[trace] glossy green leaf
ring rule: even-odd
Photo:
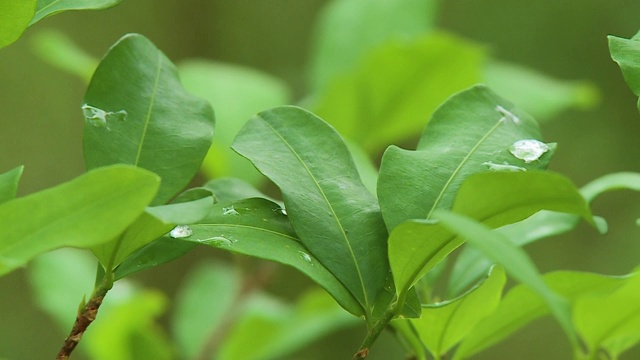
[[[625,39],[613,36],[608,36],[609,47],[612,59],[617,62],[621,70],[625,80],[629,87],[636,96],[640,96],[640,60],[638,56],[640,53],[640,39],[637,35],[630,39]],[[640,101],[637,106],[640,110]]]
[[[440,210],[434,215],[445,227],[465,238],[468,243],[477,248],[496,263],[502,265],[510,276],[531,288],[544,302],[565,332],[575,349],[579,346],[576,334],[572,324],[569,303],[567,299],[552,290],[543,280],[533,263],[524,250],[511,243],[508,238],[496,232],[492,232],[490,228],[463,215]]]
[[[472,175],[460,187],[453,208],[456,213],[463,214],[494,228],[522,220],[542,209],[561,211],[578,214],[590,221],[591,217],[588,206],[578,191],[569,180],[560,175],[547,172],[531,171],[529,172],[489,172]],[[396,284],[396,288],[401,300],[406,291],[412,286],[427,272],[463,243],[463,239],[453,230],[432,221],[412,220],[401,224],[392,231],[389,240],[389,259]]]
[[[85,82],[89,82],[99,62],[99,60],[89,54],[72,41],[65,33],[51,29],[48,29],[35,33],[30,39],[33,51],[45,61],[51,65],[79,77]]]
[[[227,202],[236,201],[248,198],[261,197],[276,202],[276,201],[268,197],[244,180],[236,178],[218,178],[210,181],[205,184],[204,187],[212,192],[218,202]]]
[[[597,89],[593,84],[582,81],[568,81],[556,79],[521,66],[497,61],[492,61],[485,66],[485,84],[499,94],[507,97],[526,112],[531,114],[539,121],[546,120],[558,115],[562,111],[569,108],[590,109],[599,103],[599,94]]]
[[[114,6],[121,2],[121,0],[38,0],[35,14],[29,25],[32,25],[44,18],[60,12],[71,10],[97,10],[109,8]]]
[[[497,310],[491,315],[482,321],[463,341],[456,352],[454,360],[464,359],[495,344],[536,319],[548,314],[549,310],[542,298],[534,291],[526,285],[518,285],[509,291],[500,304]],[[606,294],[614,290],[626,282],[626,278],[618,277],[611,277],[599,274],[567,271],[558,271],[543,275],[543,279],[549,288],[573,302],[586,295],[599,293]]]
[[[230,147],[237,133],[245,122],[259,111],[277,106],[288,104],[290,100],[289,90],[283,81],[260,71],[235,65],[199,60],[191,60],[181,63],[178,67],[181,79],[186,89],[192,93],[209,101],[215,109],[217,121],[216,126],[216,134],[211,147],[202,165],[202,170],[208,178],[218,177],[235,176],[243,179],[254,185],[264,181],[264,177],[256,171],[251,163],[232,151]]]
[[[342,311],[331,298],[321,291],[311,290],[302,295],[294,306],[289,306],[273,299],[262,296],[256,296],[248,302],[245,312],[227,336],[224,343],[215,359],[226,360],[242,359],[251,360],[283,359],[292,352],[301,348],[320,337],[338,329],[357,324],[359,320],[352,317]]]
[[[69,182],[31,195],[6,202],[0,205],[0,225],[3,229],[3,235],[0,239],[0,275],[5,274],[24,264],[37,255],[58,248],[67,246],[87,248],[111,240],[120,233],[139,216],[155,194],[159,185],[158,177],[142,169],[121,165],[117,165],[93,170]]]
[[[16,41],[22,34],[25,31],[34,15],[37,1],[35,0],[22,0],[18,1],[14,0],[0,0],[0,49]]]
[[[415,152],[391,146],[386,150],[382,159],[378,185],[378,195],[384,219],[389,230],[408,219],[428,219],[435,209],[449,209],[453,202],[454,197],[463,181],[472,174],[489,170],[506,164],[525,169],[545,168],[555,147],[551,146],[538,160],[527,162],[515,157],[508,149],[518,140],[540,139],[538,126],[532,118],[519,110],[484,86],[477,86],[452,96],[435,112],[426,127]]]
[[[177,241],[168,235],[160,238],[148,244],[126,257],[124,261],[116,268],[114,278],[116,280],[122,279],[138,272],[153,268],[174,260],[186,254],[198,245],[194,243]]]
[[[362,57],[378,46],[390,40],[409,40],[428,32],[432,27],[436,10],[436,0],[335,0],[328,3],[322,11],[318,20],[315,30],[310,83],[314,89],[322,88],[333,79],[355,68]]]
[[[578,299],[575,304],[573,313],[575,326],[581,337],[585,342],[590,352],[594,354],[603,348],[614,359],[623,352],[640,341],[640,276],[634,274],[618,289],[614,292],[583,297]]]
[[[197,224],[191,226],[192,235],[184,238],[174,239],[174,241],[187,241],[210,246],[237,253],[261,258],[277,262],[294,267],[309,277],[330,293],[340,305],[353,314],[359,316],[364,313],[362,308],[351,294],[345,287],[298,239],[286,215],[284,215],[279,205],[265,199],[256,198],[227,203],[221,203],[214,205],[208,216]]]
[[[364,186],[349,152],[340,135],[330,126],[315,115],[297,107],[280,107],[259,114],[250,120],[240,132],[233,145],[234,150],[251,160],[258,169],[275,183],[281,190],[290,221],[303,244],[318,261],[325,267],[349,290],[362,306],[368,315],[374,304],[376,296],[383,286],[388,273],[386,244],[387,234],[376,199]]]
[[[148,207],[126,230],[122,235],[117,237],[114,241],[102,244],[92,248],[93,252],[100,261],[104,267],[111,266],[112,269],[118,266],[124,259],[137,250],[157,239],[168,232],[178,224],[188,224],[195,223],[204,218],[209,212],[213,203],[212,197],[208,197],[192,201],[153,207]]]
[[[18,184],[24,168],[24,166],[20,166],[4,173],[0,174],[0,204],[15,198],[18,188]]]
[[[202,264],[193,269],[188,276],[182,283],[179,290],[172,319],[172,329],[181,353],[185,357],[190,359],[203,358],[202,353],[211,337],[215,335],[215,331],[229,315],[234,304],[240,300],[238,297],[241,289],[242,279],[237,269],[221,264]]]
[[[187,93],[181,86],[175,67],[150,41],[140,35],[132,34],[123,37],[111,48],[96,70],[85,96],[83,109],[85,114],[84,139],[84,151],[87,167],[92,168],[117,163],[131,164],[156,172],[162,179],[161,187],[153,205],[163,204],[185,187],[196,173],[211,144],[213,129],[213,112],[208,102]]]
[[[436,108],[451,95],[479,82],[485,52],[480,47],[453,36],[440,33],[434,33],[409,42],[403,41],[393,41],[377,49],[366,57],[354,72],[339,77],[320,93],[316,95],[314,112],[334,126],[342,136],[353,141],[361,146],[368,152],[377,152],[391,143],[403,140],[416,135],[423,128],[425,123]]]
[[[506,276],[503,269],[494,267],[491,272],[483,282],[476,287],[460,297],[453,300],[434,304],[424,305],[422,309],[422,315],[420,319],[414,319],[410,320],[425,345],[436,358],[440,358],[459,342],[483,319],[492,313],[498,306],[506,280]]]

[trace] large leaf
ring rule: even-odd
[[[434,215],[445,227],[465,238],[467,242],[481,250],[484,254],[495,262],[503,266],[510,276],[529,287],[542,299],[563,329],[575,350],[579,347],[578,339],[572,324],[570,304],[567,299],[552,290],[543,280],[532,261],[527,255],[525,251],[510,242],[509,239],[485,226],[463,215],[440,210]]]
[[[51,65],[81,78],[85,82],[88,84],[99,62],[99,60],[89,54],[72,41],[67,35],[59,31],[51,29],[47,29],[35,33],[30,39],[33,51],[45,61]]]
[[[83,109],[85,114],[84,141],[85,158],[88,169],[115,163],[131,164],[156,172],[162,179],[161,187],[153,204],[163,204],[188,184],[197,171],[211,144],[213,129],[213,111],[207,102],[188,93],[182,88],[174,65],[150,41],[140,35],[132,34],[123,37],[111,48],[96,70],[85,96]]]
[[[29,24],[34,15],[37,0],[23,0],[19,1],[13,0],[0,0],[0,49],[16,41],[22,34]]]
[[[347,148],[339,134],[320,118],[302,109],[294,107],[280,107],[259,114],[250,120],[240,132],[233,146],[235,150],[252,161],[256,167],[281,189],[288,214],[292,225],[305,247],[348,289],[364,308],[368,315],[373,306],[376,296],[383,286],[388,273],[386,244],[387,234],[376,199],[364,186]]]
[[[0,204],[12,199],[15,198],[18,188],[18,184],[24,168],[23,166],[19,166],[7,172],[0,174]]]
[[[44,18],[57,13],[70,10],[94,10],[105,9],[116,5],[122,1],[120,0],[38,0],[35,14],[29,25],[32,25]]]
[[[631,39],[625,39],[613,36],[608,37],[610,53],[613,60],[618,63],[623,74],[624,78],[628,85],[635,95],[640,96],[640,59],[637,54],[640,54],[640,32]],[[638,107],[640,110],[640,100],[638,103]]]
[[[230,148],[234,138],[247,119],[262,110],[289,103],[289,91],[285,83],[281,80],[253,69],[227,64],[196,60],[181,63],[178,67],[180,75],[186,89],[192,93],[209,101],[216,111],[216,136],[208,153],[202,165],[202,170],[209,178],[229,176],[239,177],[253,184],[257,184],[263,181],[264,177],[253,167],[251,163],[234,152]]]
[[[366,57],[355,71],[338,78],[316,96],[313,110],[321,117],[332,124],[345,137],[354,141],[369,152],[376,152],[394,141],[400,141],[416,135],[422,128],[437,106],[454,93],[463,90],[479,81],[485,54],[480,47],[453,36],[439,33],[434,33],[408,42],[404,41],[393,41],[377,49]]]
[[[493,345],[534,320],[548,314],[549,310],[543,299],[534,291],[525,285],[517,285],[504,298],[495,312],[481,322],[465,339],[459,347],[453,359],[463,359]],[[599,293],[607,294],[624,284],[627,280],[621,277],[611,277],[598,274],[566,271],[558,271],[543,275],[544,281],[549,288],[573,302],[577,299],[586,295]]]
[[[438,358],[445,354],[468,334],[478,322],[495,311],[500,301],[504,285],[506,281],[506,276],[502,268],[494,268],[485,281],[459,298],[447,302],[425,305],[423,306],[421,318],[410,320],[420,336],[422,341],[433,355]]]
[[[588,206],[578,191],[568,179],[557,174],[537,171],[529,172],[492,172],[476,174],[468,178],[460,188],[453,207],[453,211],[473,218],[493,228],[522,220],[542,209],[560,211],[578,214],[591,222],[591,217]],[[412,220],[401,224],[392,231],[389,240],[389,259],[396,284],[397,291],[402,299],[407,290],[425,274],[463,243],[463,239],[458,236],[455,231],[432,221]]]
[[[532,118],[496,95],[486,87],[476,86],[452,97],[439,107],[427,125],[421,138],[416,151],[403,150],[392,145],[387,149],[382,160],[378,186],[378,195],[383,215],[387,228],[391,230],[404,221],[410,219],[428,219],[435,209],[449,209],[460,185],[470,174],[490,170],[510,169],[514,170],[544,168],[547,164],[553,151],[553,146],[535,160],[517,158],[508,149],[519,140],[534,140],[540,137],[538,126]]]
[[[203,187],[211,191],[213,194],[217,202],[227,202],[256,197],[261,197],[276,202],[276,201],[270,198],[242,179],[234,178],[216,178],[206,183]]]
[[[93,170],[67,183],[31,195],[6,202],[0,205],[0,226],[3,230],[3,235],[0,239],[0,275],[5,274],[24,264],[35,256],[53,249],[66,246],[88,248],[110,240],[119,234],[141,214],[145,207],[153,198],[159,186],[159,178],[146,170],[123,165],[117,165]]]
[[[353,69],[365,54],[388,40],[412,39],[428,31],[432,26],[435,15],[436,1],[427,0],[335,0],[325,6],[317,23],[313,52],[310,83],[316,89],[323,87],[337,76]]]
[[[178,238],[173,241],[187,241],[210,246],[233,252],[257,257],[292,266],[308,276],[331,294],[341,306],[353,314],[359,316],[364,314],[363,309],[345,287],[298,239],[289,222],[279,205],[265,199],[255,198],[235,202],[221,203],[214,205],[208,216],[197,224],[190,226],[192,232],[190,236]]]

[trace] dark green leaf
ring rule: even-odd
[[[0,174],[0,204],[15,198],[18,188],[18,184],[24,168],[22,165],[7,172]]]
[[[141,213],[156,193],[159,185],[158,177],[147,171],[129,166],[118,165],[93,170],[67,183],[31,195],[6,202],[0,205],[0,225],[3,229],[3,235],[0,239],[0,275],[5,274],[24,264],[32,258],[42,253],[64,246],[87,248],[112,240],[133,222]]]
[[[115,163],[131,164],[156,172],[162,179],[161,187],[153,205],[163,204],[183,188],[196,173],[211,144],[213,129],[213,111],[206,101],[188,94],[181,86],[174,66],[150,41],[140,35],[132,34],[123,37],[111,48],[96,70],[85,96],[83,109],[85,114],[84,141],[85,158],[88,169]]]
[[[30,38],[31,44],[36,54],[49,64],[79,77],[88,84],[100,60],[90,55],[76,44],[64,33],[51,29],[48,29],[38,32]]]
[[[198,244],[187,242],[183,242],[177,241],[167,235],[156,240],[144,246],[130,255],[116,268],[114,278],[117,280],[127,277],[135,273],[161,265],[176,259],[184,255],[195,248]]]
[[[290,220],[301,241],[314,257],[336,277],[354,295],[369,316],[378,293],[383,287],[388,271],[386,249],[387,234],[376,199],[364,186],[345,143],[336,131],[321,119],[302,109],[294,107],[280,107],[259,114],[250,120],[240,132],[233,145],[233,149],[251,160],[258,169],[275,183],[281,190]]]
[[[538,127],[533,119],[493,93],[487,87],[477,86],[451,97],[436,111],[424,130],[416,151],[404,150],[394,146],[389,147],[383,156],[378,184],[378,195],[384,219],[388,229],[392,229],[402,222],[409,219],[429,219],[434,210],[450,208],[459,187],[469,175],[489,170],[515,170],[545,168],[555,147],[551,146],[546,152],[533,160],[524,160],[513,155],[508,149],[518,141],[536,139],[540,137]],[[503,169],[506,164],[511,165]]]
[[[279,205],[265,199],[255,198],[228,203],[221,203],[214,205],[210,214],[199,223],[190,227],[192,231],[191,236],[175,239],[173,241],[187,241],[207,245],[229,251],[261,258],[292,266],[308,276],[331,294],[341,306],[353,314],[359,316],[364,314],[363,309],[340,281],[331,273],[327,269],[298,239],[289,222],[288,218],[283,213]]]
[[[94,10],[105,9],[116,5],[122,1],[120,0],[38,0],[35,15],[29,25],[32,25],[44,18],[57,13],[70,10]]]
[[[210,181],[205,184],[204,187],[212,192],[218,202],[227,202],[236,201],[248,198],[259,197],[267,199],[276,202],[276,201],[268,197],[254,187],[250,184],[241,179],[235,178],[218,178]]]
[[[25,31],[34,15],[36,7],[36,0],[22,0],[18,1],[14,0],[0,0],[0,49],[16,41],[22,34]]]

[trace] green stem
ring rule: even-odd
[[[369,353],[369,349],[389,323],[394,317],[394,312],[392,309],[388,309],[385,313],[383,317],[373,324],[373,326],[369,329],[367,334],[362,344],[358,350],[353,356],[353,360],[365,359]]]

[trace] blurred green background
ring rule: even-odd
[[[28,30],[18,42],[0,51],[0,173],[22,164],[26,167],[19,189],[22,195],[56,185],[84,172],[81,140],[83,121],[80,107],[86,86],[75,77],[50,66],[34,54],[30,39],[39,32],[48,29],[60,30],[94,56],[101,57],[111,45],[125,33],[134,32],[144,34],[174,62],[195,57],[212,59],[257,68],[285,80],[293,89],[294,99],[299,100],[306,92],[305,78],[314,24],[325,0],[192,0],[180,1],[126,0],[115,8],[103,11],[63,13],[44,20]],[[610,34],[628,38],[640,30],[640,2],[629,0],[541,0],[529,2],[504,0],[440,0],[437,22],[440,28],[485,45],[495,58],[519,64],[561,79],[583,79],[594,83],[601,92],[601,102],[595,109],[566,111],[543,125],[545,141],[560,143],[550,169],[569,175],[578,186],[607,173],[621,171],[640,171],[640,122],[635,97],[628,89],[617,66],[609,57],[606,36]],[[527,247],[542,272],[558,269],[571,269],[616,274],[629,273],[639,262],[640,244],[637,240],[640,232],[634,221],[640,216],[640,195],[626,192],[608,194],[594,202],[594,212],[608,219],[610,232],[603,237],[584,224],[568,235],[540,242]],[[52,358],[65,336],[35,305],[23,270],[0,278],[0,358],[15,359]],[[549,318],[534,323],[507,341],[478,355],[476,359],[570,359],[569,347],[558,326]],[[362,339],[364,328],[356,328],[333,334],[292,357],[296,359],[349,358]],[[173,263],[137,276],[140,281],[172,294],[189,264],[202,258],[229,257],[209,250],[201,250]],[[284,297],[294,297],[300,287],[310,285],[302,276],[281,268],[272,287]],[[373,348],[370,359],[401,359],[403,354],[392,337],[386,334]],[[640,351],[631,351],[622,358],[639,359]]]

